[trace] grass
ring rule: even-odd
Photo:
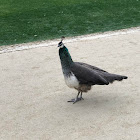
[[[63,35],[68,37],[69,36],[74,36],[92,33],[98,32],[102,32],[112,30],[122,29],[132,27],[140,26],[140,0],[69,0],[27,0],[1,0],[0,3],[0,45],[6,45],[33,41],[50,39],[59,38]]]

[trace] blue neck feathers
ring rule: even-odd
[[[73,61],[67,48],[64,46],[64,47],[59,49],[59,54],[61,62],[62,68],[65,69],[69,69],[71,64],[73,63]]]

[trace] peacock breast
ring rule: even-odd
[[[71,72],[69,75],[64,75],[66,85],[71,88],[78,88],[79,86],[79,82],[75,75]]]

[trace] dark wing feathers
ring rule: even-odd
[[[127,76],[125,76],[114,74],[109,73],[106,71],[94,66],[92,66],[88,64],[79,62],[75,62],[72,66],[71,69],[72,71],[81,83],[85,83],[93,85],[105,85],[103,84],[108,85],[109,83],[113,83],[115,80],[120,81],[124,79],[127,79]]]
[[[71,70],[80,82],[81,84],[96,85],[107,85],[110,83],[107,81],[95,71],[92,70],[87,68],[88,67],[85,67],[77,63],[73,63],[71,66],[70,70],[71,68]]]
[[[125,76],[114,74],[104,72],[100,72],[99,74],[106,79],[109,83],[113,83],[115,80],[120,81],[124,79],[127,79],[127,77]]]
[[[75,62],[75,64],[78,64],[91,69],[100,71],[107,72],[104,70],[99,68],[85,63],[79,62]]]

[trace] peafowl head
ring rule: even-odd
[[[65,37],[63,36],[62,35],[61,40],[58,44],[58,47],[63,48],[64,46],[63,42],[62,42]]]

